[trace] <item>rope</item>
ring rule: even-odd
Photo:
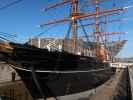
[[[12,6],[24,0],[17,0],[15,1],[14,1],[5,5],[1,7],[0,6],[0,10],[3,10]]]

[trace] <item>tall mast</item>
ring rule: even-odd
[[[95,0],[96,6],[96,18],[95,21],[96,19],[95,23],[96,21],[95,26],[96,33],[95,31],[96,39],[96,55],[99,59],[100,57],[100,33],[101,35],[100,30],[99,16],[100,9],[99,4],[100,3],[99,0]]]
[[[77,19],[74,17],[78,16],[78,11],[79,13],[78,6],[78,0],[72,0],[72,18],[71,16],[72,20],[72,45],[73,53],[76,53],[77,43],[77,28],[78,30],[77,23]]]

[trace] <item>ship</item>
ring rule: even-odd
[[[119,13],[125,9],[121,8],[114,8],[110,10],[108,10],[100,11],[100,7],[99,6],[100,2],[101,1],[97,0],[93,3],[96,5],[96,12],[92,13],[84,14],[79,12],[78,6],[81,1],[77,0],[62,0],[62,2],[52,5],[51,6],[45,9],[46,11],[55,7],[66,4],[70,4],[71,6],[72,12],[69,18],[61,20],[52,21],[48,23],[44,24],[41,24],[40,27],[43,27],[48,25],[70,21],[71,22],[72,38],[68,40],[67,35],[62,41],[62,50],[50,50],[47,48],[42,48],[34,46],[29,44],[31,41],[28,43],[23,44],[10,42],[7,43],[3,42],[0,43],[0,60],[5,62],[9,64],[12,68],[14,68],[21,78],[27,88],[31,94],[33,98],[42,98],[62,96],[72,94],[78,93],[92,89],[93,89],[103,84],[108,80],[109,80],[111,76],[115,74],[115,69],[110,67],[109,63],[113,58],[120,50],[122,48],[126,41],[111,42],[109,47],[107,47],[108,45],[107,39],[106,38],[103,42],[103,37],[107,37],[109,35],[116,34],[120,34],[118,33],[109,33],[101,32],[100,27],[100,23],[104,23],[103,22],[99,22],[101,15],[107,16]],[[79,20],[81,24],[82,20],[80,20],[88,17],[92,17],[94,18],[96,22],[91,24],[95,24],[96,28],[94,33],[93,34],[93,38],[95,38],[94,42],[88,40],[88,36],[86,33],[83,25],[79,26],[77,21]],[[79,27],[82,27],[85,34],[84,34],[87,39],[82,41],[83,46],[79,46],[79,40],[80,40],[81,43],[81,39],[79,39],[78,38],[77,31]],[[87,55],[86,56],[86,51],[87,51],[90,50],[95,54],[93,56]],[[118,48],[113,55],[113,57],[111,53],[113,48],[117,46]],[[54,45],[54,47],[58,47],[56,46]]]
[[[82,56],[70,54],[66,52],[60,52],[54,51],[56,52],[50,52],[46,49],[41,49],[33,47],[26,46],[18,44],[18,45],[10,43],[11,48],[8,48],[8,50],[4,49],[3,50],[3,54],[1,58],[3,58],[1,60],[5,61],[13,67],[21,77],[22,79],[25,83],[27,87],[30,91],[33,97],[34,95],[36,99],[42,96],[51,97],[55,96],[60,96],[81,92],[90,89],[94,88],[102,84],[106,81],[113,75],[113,71],[112,68],[110,68],[108,64],[105,64],[101,61],[93,57]],[[3,49],[3,44],[2,43],[2,47]],[[1,51],[2,53],[2,48]],[[41,94],[44,93],[43,95]]]

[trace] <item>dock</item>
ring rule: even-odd
[[[90,99],[88,100],[131,100],[131,95],[129,82],[131,81],[129,81],[128,70],[126,69],[118,69],[115,76],[114,76],[107,82],[100,87],[96,89],[96,93],[88,98]]]
[[[19,81],[11,82],[5,82],[4,84],[4,82],[0,84],[0,100],[2,99],[3,100],[3,99],[6,100],[33,100],[33,99],[30,95],[30,94],[21,80],[17,80]]]
[[[128,68],[130,80],[130,86],[132,99],[133,100],[133,66],[132,66],[128,67]]]
[[[116,73],[115,75],[110,78],[110,80],[109,80],[102,85],[94,89],[83,92],[70,95],[63,96],[57,97],[56,96],[57,100],[59,100],[133,100],[133,70],[133,66],[130,66],[126,68],[117,68]],[[8,98],[12,100],[35,100],[31,96],[24,84],[21,80],[17,80],[13,81],[0,83],[0,97],[3,98]],[[47,100],[56,100],[54,97],[50,97],[52,98],[47,98]],[[43,99],[37,99],[40,100],[45,100]]]

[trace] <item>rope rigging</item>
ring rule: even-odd
[[[21,2],[22,1],[24,0],[16,0],[12,2],[5,5],[1,7],[0,6],[0,10],[4,10],[12,6]]]

